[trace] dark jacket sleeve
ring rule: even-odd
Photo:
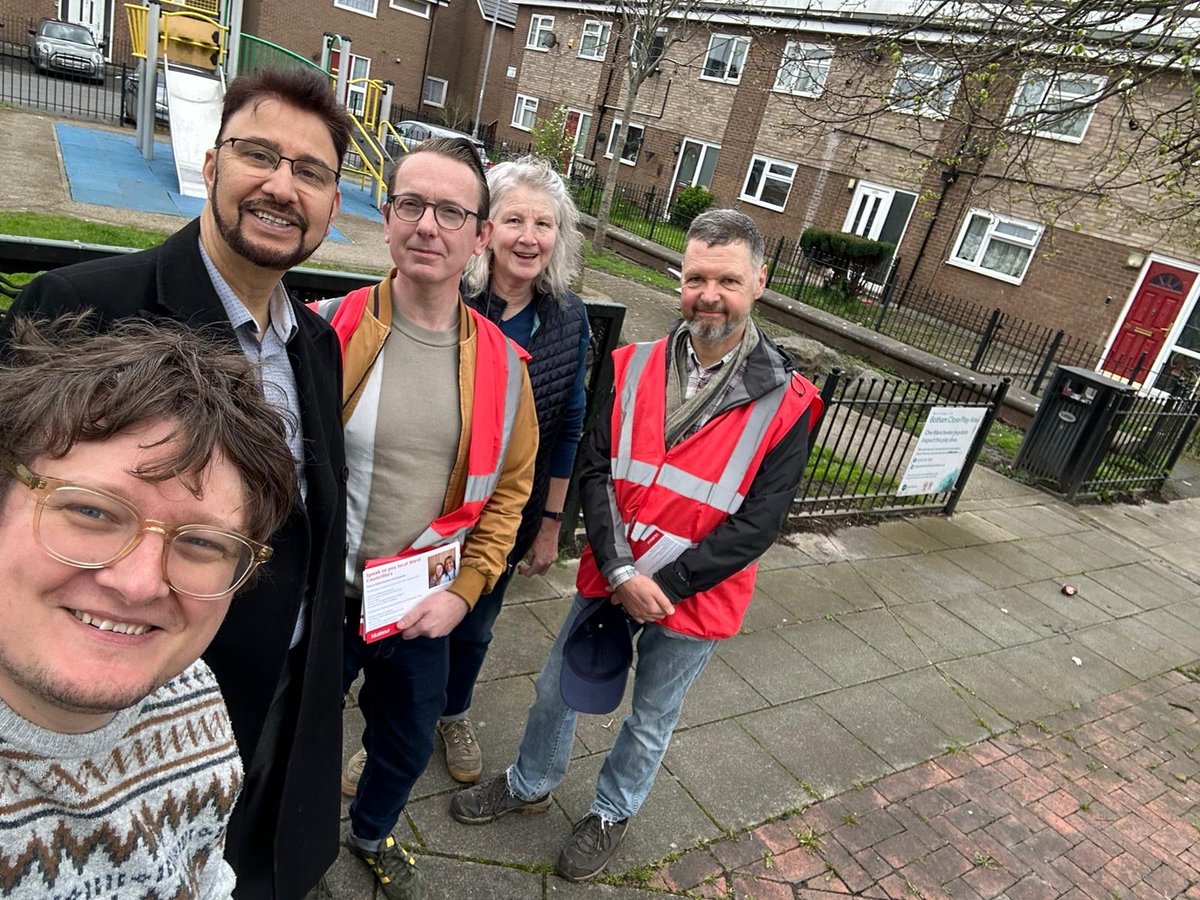
[[[811,409],[805,412],[779,443],[766,455],[741,507],[695,547],[685,552],[670,565],[656,572],[653,578],[672,602],[677,603],[713,587],[759,558],[777,538],[807,463]]]

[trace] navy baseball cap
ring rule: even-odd
[[[616,709],[621,701],[633,655],[630,620],[624,609],[606,596],[588,602],[571,622],[563,650],[563,659],[560,676],[560,691],[564,702],[576,711],[593,714],[606,714]]]

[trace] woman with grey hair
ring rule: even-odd
[[[471,259],[464,276],[464,294],[469,305],[499,325],[502,331],[531,354],[528,368],[536,405],[540,439],[533,485],[506,571],[449,636],[450,670],[446,707],[438,726],[450,775],[461,783],[474,783],[482,772],[482,756],[469,714],[473,688],[484,660],[504,594],[514,570],[530,577],[544,573],[556,558],[562,511],[581,435],[585,410],[585,359],[590,336],[585,305],[569,287],[580,267],[582,238],[578,229],[579,214],[563,180],[545,159],[528,156],[494,166],[488,173],[493,233],[485,253]]]

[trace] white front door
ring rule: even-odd
[[[697,185],[710,189],[718,159],[720,148],[716,145],[689,138],[682,140],[667,207],[678,191]]]
[[[872,240],[887,241],[898,248],[902,239],[917,198],[915,193],[859,180],[841,231]],[[875,270],[881,280],[891,263],[890,257]]]
[[[98,42],[105,39],[103,16],[103,6],[101,0],[63,0],[60,14],[62,19],[70,23],[82,25],[88,28]]]

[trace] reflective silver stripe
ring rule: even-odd
[[[744,500],[740,487],[773,419],[778,411],[788,388],[787,383],[754,401],[744,428],[718,480],[713,482],[668,464],[663,464],[657,483],[680,495],[728,513],[736,512]]]
[[[643,486],[648,486],[653,483],[657,468],[651,464],[628,458],[619,458],[612,461],[611,473],[613,479],[628,481]]]
[[[423,551],[438,546],[451,543],[455,541],[464,542],[470,530],[469,528],[461,528],[448,535],[442,535],[432,528],[427,528],[411,545],[410,549],[416,551]]]
[[[508,356],[508,366],[500,453],[494,470],[486,475],[469,475],[465,487],[464,502],[469,503],[486,501],[495,490],[505,463],[510,442],[521,397],[522,373],[521,360],[512,344],[506,340],[505,344]]]
[[[618,399],[621,418],[621,426],[614,463],[631,457],[636,393],[639,381],[655,345],[654,343],[639,343],[634,345],[634,350],[627,369],[620,397]]]

